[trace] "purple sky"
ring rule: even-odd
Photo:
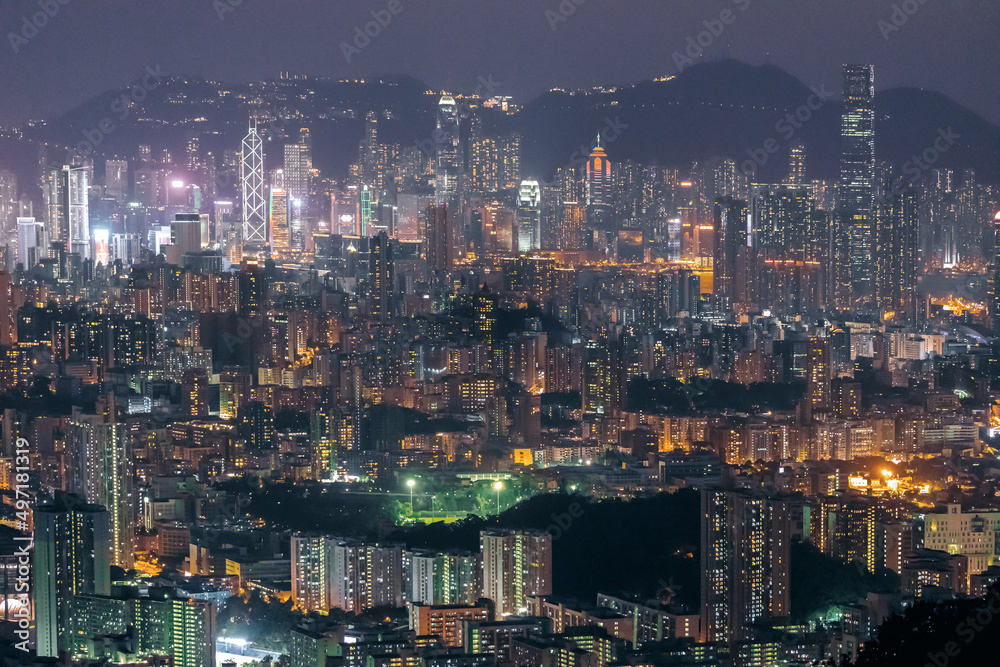
[[[237,81],[271,78],[281,70],[334,77],[400,73],[413,75],[435,88],[475,91],[479,77],[492,77],[501,91],[526,100],[553,86],[613,85],[677,72],[673,57],[725,10],[731,12],[718,37],[702,36],[706,58],[729,56],[756,64],[770,61],[807,83],[838,88],[842,62],[874,63],[877,87],[918,86],[939,91],[1000,124],[1000,61],[997,44],[1000,3],[971,0],[912,0],[898,3],[868,0],[88,0],[7,0],[0,0],[0,121],[7,124],[60,113],[106,90],[136,80],[146,64],[158,65],[166,72]],[[400,9],[367,47],[347,61],[340,43],[353,40],[355,29],[392,4]],[[21,34],[22,18],[39,11],[39,2],[60,7],[35,36],[12,47],[11,34]],[[894,5],[917,10],[885,39],[878,22],[891,20]],[[568,17],[559,14],[560,6],[576,8]]]

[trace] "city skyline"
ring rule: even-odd
[[[1000,126],[977,114],[995,104],[993,68],[964,65],[996,49],[982,39],[997,10],[982,3],[905,0],[883,6],[729,0],[690,2],[567,0],[376,0],[372,3],[213,1],[150,4],[140,23],[136,3],[5,0],[0,18],[29,12],[6,40],[21,68],[0,57],[0,85],[46,66],[51,71],[0,101],[0,115],[61,106],[117,77],[123,61],[144,62],[132,84],[99,94],[61,117],[0,127],[0,656],[6,663],[204,667],[959,667],[995,663],[1000,562]],[[941,59],[927,39],[964,47]],[[192,65],[243,84],[194,78]],[[534,95],[553,78],[578,84]],[[389,61],[401,75],[368,77]]]

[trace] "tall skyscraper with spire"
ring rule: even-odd
[[[263,144],[256,127],[256,123],[253,119],[250,124],[248,133],[242,142],[241,173],[243,208],[243,239],[246,244],[264,247],[268,241],[268,213],[266,189],[264,175]]]
[[[847,240],[849,247],[850,278],[856,295],[868,294],[871,290],[872,270],[871,252],[873,241],[874,173],[875,165],[874,142],[874,85],[872,65],[845,65],[843,72],[843,109],[841,127],[841,205],[847,220]]]
[[[586,202],[588,206],[605,206],[610,202],[611,176],[611,169],[607,154],[601,143],[601,137],[598,133],[596,145],[589,156],[586,168]]]
[[[460,120],[457,105],[453,97],[447,95],[442,97],[439,103],[437,118],[437,127],[435,135],[436,158],[435,169],[435,204],[455,204],[458,193],[458,182],[461,170],[461,159],[459,125]]]

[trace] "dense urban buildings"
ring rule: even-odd
[[[650,81],[548,91],[531,101],[485,74],[472,90],[388,75],[337,78],[284,71],[275,78],[231,83],[149,71],[147,82],[109,95],[116,126],[89,126],[104,98],[59,116],[0,127],[0,652],[4,664],[205,666],[270,663],[291,667],[753,667],[863,664],[916,614],[970,609],[1000,589],[1000,171],[994,163],[1000,128],[934,91],[889,88],[873,64],[826,62],[838,85],[807,86],[777,68],[708,57],[696,65],[678,51],[673,70]],[[347,61],[387,48],[417,7],[389,4],[338,49]],[[257,10],[230,1],[214,7],[227,30]],[[717,25],[736,31],[743,8],[735,1]],[[434,67],[465,65],[466,54],[446,53]],[[588,47],[609,63],[619,57],[596,40]],[[445,53],[429,28],[421,39]]]

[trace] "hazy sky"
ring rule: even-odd
[[[11,0],[0,0],[0,92],[0,122],[11,123],[60,113],[105,90],[137,80],[145,65],[158,65],[164,72],[236,81],[270,78],[282,70],[334,77],[400,73],[413,75],[435,88],[474,91],[481,76],[499,83],[498,92],[527,99],[553,86],[571,87],[623,83],[677,72],[674,53],[683,54],[699,36],[705,57],[715,59],[726,55],[757,64],[770,61],[810,84],[838,87],[842,62],[874,63],[877,87],[917,86],[940,91],[1000,124],[1000,60],[997,42],[1000,2],[981,0],[909,0],[900,3],[869,0]],[[380,13],[385,25],[371,24],[371,43],[355,51],[356,28],[374,20],[372,11]],[[43,28],[24,28],[24,18],[34,15]],[[54,17],[41,13],[47,4]]]

